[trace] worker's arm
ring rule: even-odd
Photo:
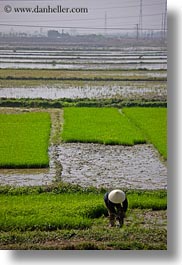
[[[128,208],[128,201],[126,197],[125,200],[123,202],[123,208],[124,212],[126,212]]]

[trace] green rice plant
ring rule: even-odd
[[[147,140],[155,146],[155,147],[164,158],[167,159],[167,108],[141,108],[137,107],[139,108],[124,108],[122,111],[130,120],[132,122],[138,127],[142,130]]]
[[[50,119],[50,115],[47,113],[24,113],[20,114],[0,114],[0,152],[0,168],[14,168],[45,167],[49,167],[48,149],[50,130],[51,123]]]
[[[84,229],[92,226],[95,222],[95,218],[100,218],[99,222],[104,222],[102,216],[107,214],[107,210],[104,204],[104,193],[83,192],[83,193],[78,192],[70,193],[64,192],[55,194],[54,191],[38,193],[34,188],[29,188],[30,190],[29,194],[21,194],[21,188],[18,189],[16,196],[15,193],[16,189],[11,188],[11,192],[14,189],[14,195],[0,193],[0,231],[13,231],[17,230],[24,231],[30,231],[34,230],[49,231],[60,229]],[[129,191],[127,195],[129,203],[129,209],[139,208],[144,209],[162,210],[167,208],[167,195],[166,191]]]
[[[145,139],[139,129],[130,122],[125,116],[120,113],[118,109],[114,108],[71,108],[64,108],[64,121],[63,130],[61,136],[63,141],[68,142],[87,142],[108,144],[112,144],[133,145],[139,143],[145,143]]]
[[[43,193],[45,194],[33,195],[5,196],[0,196],[1,211],[0,216],[0,229],[5,231],[17,229],[24,230],[33,230],[37,229],[44,230],[53,230],[65,228],[85,228],[90,226],[92,222],[87,216],[87,212],[94,206],[94,201],[98,206],[98,200],[100,204],[101,203],[96,196],[85,195],[77,194],[57,194]]]
[[[133,209],[136,208],[144,209],[161,210],[166,210],[167,208],[167,191],[161,190],[157,191],[133,191],[129,192],[127,196],[128,198],[129,204],[129,208]]]

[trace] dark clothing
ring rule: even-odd
[[[116,210],[117,208],[117,211],[121,211],[122,209],[121,204],[116,204],[111,202],[108,197],[109,193],[110,192],[107,192],[104,197],[104,199],[106,206],[112,213],[117,214]]]
[[[126,197],[121,206],[121,203],[117,204],[110,201],[108,197],[109,196],[109,192],[107,192],[104,196],[104,200],[106,207],[107,207],[110,221],[110,226],[114,226],[115,222],[115,217],[119,222],[120,226],[122,226],[124,222],[125,212],[127,211],[128,205],[128,201]]]
[[[109,200],[108,195],[109,197],[109,192],[107,192],[104,196],[104,200],[107,208],[114,213],[117,214],[116,210],[117,208],[117,211],[121,211],[121,209],[125,212],[127,211],[128,205],[128,201],[126,197],[122,204],[124,205],[121,206],[120,202],[119,204],[113,203]]]

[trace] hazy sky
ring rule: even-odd
[[[63,28],[65,32],[72,30],[72,31],[76,30],[82,33],[95,32],[95,33],[107,31],[108,32],[121,32],[127,29],[129,31],[136,29],[137,25],[141,25],[142,20],[142,29],[161,29],[162,27],[165,15],[165,6],[166,0],[61,0],[57,1],[53,0],[52,1],[40,0],[39,1],[25,0],[12,1],[6,0],[0,0],[0,31],[28,31],[26,32],[40,31],[41,26],[42,27],[41,31],[46,31],[49,29],[56,29],[61,31]],[[77,13],[67,13],[66,8],[70,8],[69,12],[73,8],[78,8],[77,11],[81,8],[86,8],[89,12]],[[22,12],[21,8],[31,8],[31,12]],[[46,12],[40,13],[47,8],[49,12],[45,13]],[[60,8],[64,10],[60,14]],[[142,10],[140,7],[142,2]],[[16,12],[18,7],[19,12]]]

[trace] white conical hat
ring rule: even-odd
[[[116,203],[122,203],[125,199],[125,193],[121,190],[115,189],[117,190],[113,190],[109,193],[108,198],[111,202]]]

